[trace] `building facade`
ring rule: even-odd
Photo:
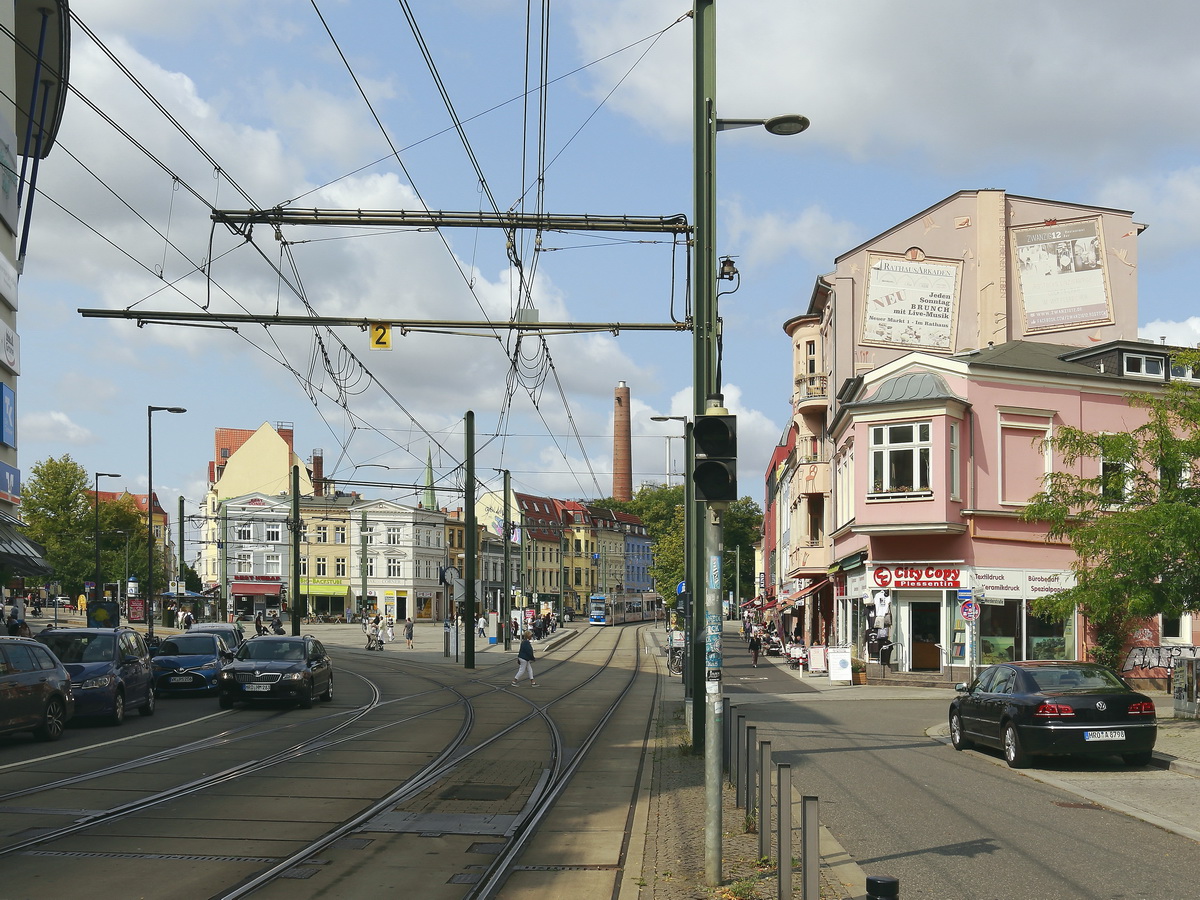
[[[767,476],[763,582],[778,579],[778,614],[815,644],[846,645],[902,671],[948,674],[968,665],[1012,659],[1079,658],[1086,654],[1086,623],[1078,618],[1052,623],[1031,613],[1030,601],[1073,584],[1074,553],[1066,542],[1046,540],[1045,528],[1020,516],[1047,473],[1063,465],[1044,441],[1065,425],[1092,431],[1128,431],[1146,420],[1128,401],[1130,391],[1159,392],[1172,376],[1171,349],[1137,339],[1137,237],[1142,229],[1127,211],[1050,201],[991,190],[959,192],[837,258],[835,271],[818,279],[806,311],[785,323],[793,355],[792,417]],[[1180,643],[1191,640],[1192,624],[1153,623],[1143,639],[1157,647],[1168,629]],[[1131,663],[1126,675],[1158,678],[1164,671]],[[1103,464],[1094,459],[1080,464],[1083,475]]]

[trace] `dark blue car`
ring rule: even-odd
[[[50,648],[70,674],[77,718],[95,717],[107,719],[111,724],[121,724],[129,707],[137,708],[144,717],[155,712],[155,698],[152,686],[151,658],[146,644],[139,632],[126,628],[50,628],[39,633],[35,639]]]
[[[153,655],[152,666],[154,677],[154,689],[157,694],[211,694],[217,691],[217,675],[233,656],[220,635],[214,633],[189,631],[163,640]]]

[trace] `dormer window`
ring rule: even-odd
[[[1172,362],[1170,369],[1172,380],[1196,381],[1200,381],[1200,366],[1188,366],[1180,363]]]
[[[1165,360],[1163,356],[1139,354],[1125,354],[1124,359],[1124,374],[1141,377],[1163,378],[1165,370]]]

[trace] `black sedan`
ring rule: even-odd
[[[296,701],[302,708],[311,708],[315,697],[327,702],[333,698],[333,674],[331,661],[322,643],[312,636],[287,636],[265,635],[250,639],[239,648],[233,660],[217,675],[218,695],[221,708],[229,708],[237,701],[282,700]]]
[[[957,684],[958,696],[950,703],[949,720],[952,743],[957,751],[979,744],[1001,749],[1010,768],[1025,768],[1032,756],[1095,755],[1119,755],[1127,765],[1138,766],[1149,763],[1158,732],[1154,700],[1131,689],[1116,673],[1093,663],[1044,660],[998,664],[983,670],[970,685]]]

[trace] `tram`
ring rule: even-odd
[[[663,603],[660,595],[653,593],[640,593],[628,595],[618,595],[611,598],[602,594],[594,594],[589,597],[588,604],[589,624],[603,626],[636,622],[661,620],[663,616]]]

